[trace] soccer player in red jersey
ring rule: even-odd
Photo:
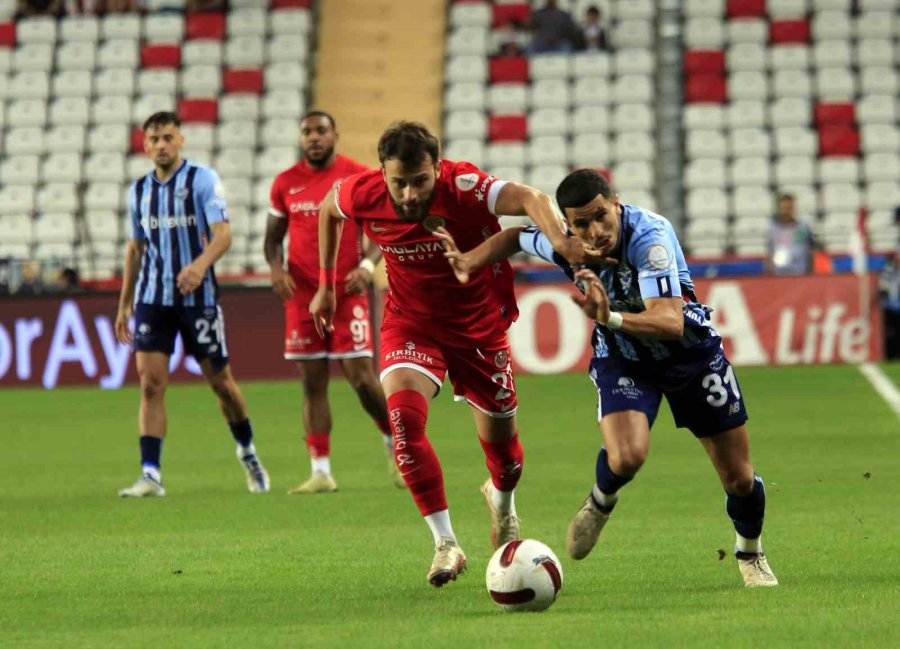
[[[378,148],[382,168],[344,179],[323,201],[320,217],[320,274],[318,291],[309,307],[321,335],[332,331],[337,304],[336,267],[342,230],[358,226],[380,247],[386,259],[389,286],[381,337],[382,382],[387,398],[396,463],[434,537],[436,552],[427,580],[438,588],[465,570],[466,560],[451,526],[440,463],[425,433],[428,403],[439,391],[448,372],[456,399],[470,404],[491,477],[481,488],[491,515],[491,539],[495,548],[520,537],[513,492],[522,471],[523,455],[516,424],[517,399],[506,330],[517,316],[512,269],[506,260],[474,272],[469,282],[460,286],[444,256],[443,241],[434,233],[441,227],[450,232],[462,249],[471,249],[500,230],[496,214],[525,215],[555,229],[561,240],[565,237],[550,197],[534,189],[492,177],[470,163],[440,160],[438,140],[420,124],[402,121],[382,134]]]
[[[327,392],[329,379],[329,359],[339,359],[344,374],[356,392],[363,407],[381,431],[392,479],[397,487],[405,486],[393,459],[391,436],[384,393],[374,371],[368,298],[366,292],[380,251],[373,246],[373,255],[363,256],[361,230],[354,224],[344,229],[338,249],[336,268],[340,277],[334,327],[324,339],[317,335],[308,306],[318,286],[318,214],[322,200],[336,182],[369,168],[334,151],[338,136],[333,118],[325,112],[313,111],[305,115],[300,124],[300,143],[304,159],[277,176],[273,183],[264,246],[266,259],[270,266],[273,291],[284,301],[286,326],[284,358],[299,362],[304,390],[304,424],[312,471],[310,479],[288,492],[303,494],[334,492],[337,488],[330,466],[330,436],[332,421]],[[290,233],[287,270],[283,258],[283,238]]]

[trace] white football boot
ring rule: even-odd
[[[494,488],[490,478],[481,486],[481,492],[485,500],[491,516],[491,531],[490,535],[492,547],[497,549],[509,542],[520,538],[520,519],[511,513],[503,514],[494,507],[491,496],[492,491]]]
[[[288,494],[308,494],[329,493],[336,492],[338,488],[336,483],[332,475],[318,471],[314,471],[308,480],[296,487],[289,489]]]
[[[778,585],[778,581],[768,564],[767,560],[764,553],[750,553],[736,552],[739,568],[746,587],[750,588],[765,587],[773,587]]]
[[[597,542],[599,535],[609,518],[610,514],[602,511],[596,506],[592,497],[588,496],[584,503],[570,523],[567,534],[567,549],[571,557],[577,560],[585,558],[591,551]]]
[[[119,490],[118,495],[121,497],[160,497],[165,496],[165,490],[162,484],[145,472],[132,486]]]
[[[270,482],[268,474],[255,453],[245,454],[244,449],[238,444],[236,453],[245,473],[248,490],[252,493],[268,493],[270,489]]]
[[[441,538],[435,550],[434,558],[427,579],[432,586],[439,588],[451,581],[455,581],[458,575],[463,574],[467,567],[466,557],[456,542],[448,538]]]

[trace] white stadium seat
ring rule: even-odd
[[[770,210],[775,201],[772,193],[767,186],[737,186],[732,193],[732,212],[737,218],[754,217],[760,217],[767,214]]]
[[[572,55],[572,72],[574,77],[579,78],[605,78],[610,74],[611,68],[611,58],[608,53],[594,52],[583,52]]]
[[[729,71],[765,71],[767,64],[767,54],[768,48],[760,43],[735,43],[728,47],[726,53],[726,64]]]
[[[445,138],[484,138],[487,133],[487,117],[483,111],[467,110],[449,112],[445,121],[444,134]]]
[[[267,119],[278,118],[290,118],[297,119],[298,115],[302,114],[304,109],[304,105],[302,97],[299,91],[295,90],[275,90],[267,93],[263,96],[261,107],[263,117]]]
[[[652,101],[655,93],[652,77],[645,75],[624,75],[616,78],[612,86],[611,91],[615,103],[648,103]]]
[[[897,96],[898,92],[898,87],[897,76],[893,68],[886,67],[868,67],[862,69],[860,77],[862,94],[880,94]]]
[[[103,152],[89,154],[85,159],[84,170],[85,179],[90,182],[116,182],[121,183],[126,181],[125,172],[125,159],[123,153]]]
[[[849,69],[843,68],[826,68],[816,72],[816,86],[819,99],[825,101],[849,101],[854,98],[856,91],[856,80],[853,74]]]
[[[38,206],[40,211],[44,213],[63,212],[73,212],[78,209],[78,189],[75,183],[68,182],[46,184],[39,192],[38,197]]]
[[[895,180],[893,181],[868,183],[866,188],[865,197],[865,205],[870,210],[884,210],[895,209],[900,203],[900,184]]]
[[[174,95],[177,91],[178,87],[177,82],[177,74],[175,70],[167,69],[146,69],[140,71],[137,76],[137,89],[140,94],[169,94]]]
[[[531,104],[535,109],[560,108],[568,108],[571,103],[571,87],[566,79],[549,79],[534,82],[531,87]]]
[[[787,156],[779,157],[775,165],[775,174],[777,186],[799,184],[810,185],[815,182],[815,160],[810,156],[801,156]]]
[[[652,136],[645,132],[623,132],[618,134],[615,140],[613,148],[613,157],[617,162],[633,160],[649,160],[654,157],[655,147],[655,143]]]
[[[246,207],[251,204],[251,181],[247,178],[223,178],[222,180],[226,193],[229,209],[233,206]]]
[[[229,120],[236,120],[247,119],[255,121],[258,120],[260,114],[259,97],[255,95],[243,94],[228,94],[219,98],[218,106],[220,119],[224,121]]]
[[[130,124],[131,120],[131,101],[130,97],[124,96],[101,96],[94,101],[91,107],[91,121],[96,124]]]
[[[450,26],[455,28],[460,27],[489,27],[492,21],[492,8],[490,2],[473,2],[469,3],[460,3],[452,4],[450,8],[449,21]]]
[[[654,43],[656,39],[654,32],[655,22],[643,19],[627,19],[618,22],[615,29],[610,31],[609,35],[613,48],[618,49],[629,47],[639,47],[650,48]]]
[[[39,157],[36,155],[22,155],[20,156],[8,156],[2,159],[0,163],[0,181],[5,185],[33,185],[37,184],[39,175]]]
[[[257,68],[262,66],[265,60],[264,41],[260,36],[242,36],[229,39],[225,45],[224,58],[225,64],[230,67],[245,68]]]
[[[810,75],[806,71],[796,70],[774,70],[772,77],[772,93],[775,98],[792,97],[809,98],[812,93],[812,84]]]
[[[24,99],[12,101],[8,104],[6,110],[6,124],[10,127],[44,127],[47,120],[47,105],[45,101],[36,99]]]
[[[818,165],[818,180],[822,183],[834,183],[838,182],[857,183],[860,179],[860,166],[857,158],[853,157],[829,157],[819,160]]]
[[[840,40],[849,40],[851,35],[851,26],[848,12],[836,11],[822,11],[816,13],[812,20],[812,35],[817,40],[825,40],[829,39]]]
[[[738,18],[728,20],[726,25],[727,39],[729,43],[764,43],[768,41],[769,32],[768,27],[768,22],[762,19],[756,18]]]
[[[725,186],[726,182],[724,160],[717,158],[697,158],[690,161],[686,166],[684,172],[684,184],[686,188],[691,189],[706,187],[721,188]]]
[[[270,13],[270,31],[275,34],[306,34],[310,31],[311,23],[310,12],[305,9],[276,9]],[[251,0],[255,2],[259,0]]]
[[[60,40],[63,42],[87,42],[96,43],[99,37],[100,25],[99,19],[95,16],[85,15],[69,16],[60,22]]]
[[[74,42],[64,42],[56,49],[56,67],[60,70],[93,70],[97,56],[97,51],[95,43],[89,42],[76,41]]]
[[[236,121],[234,122],[224,122],[219,124],[216,130],[216,144],[220,150],[229,149],[241,149],[245,151],[252,151],[256,149],[257,143],[257,126],[255,122],[249,121]]]
[[[554,197],[557,187],[569,172],[568,166],[560,165],[542,165],[535,166],[527,173],[525,183]]]
[[[33,220],[29,215],[23,214],[11,214],[4,211],[0,205],[0,228],[4,232],[3,241],[4,244],[30,244],[33,239]],[[0,191],[0,196],[4,195],[1,189]]]
[[[725,10],[725,0],[685,0],[682,4],[682,11],[685,16],[692,17],[707,16],[717,18],[721,18]]]
[[[488,107],[492,112],[502,114],[518,114],[526,112],[529,106],[528,86],[524,84],[510,83],[500,83],[489,86],[487,93],[487,103]]]
[[[618,105],[613,109],[612,116],[613,131],[652,131],[654,128],[655,117],[650,105],[646,103],[637,103],[629,104],[623,103]]]
[[[142,125],[147,118],[154,113],[161,111],[175,111],[177,102],[174,94],[146,94],[140,96],[133,102],[132,109],[132,122],[138,125]]]
[[[585,77],[577,79],[573,87],[573,92],[572,97],[574,106],[605,106],[610,104],[612,100],[612,91],[609,84],[605,78],[595,77]]]
[[[900,133],[895,125],[885,124],[865,124],[860,127],[862,148],[867,154],[881,152],[895,152],[900,149]]]
[[[115,212],[110,210],[93,210],[85,212],[84,218],[90,240],[94,242],[108,241],[115,242],[119,239],[119,221]]]
[[[306,40],[291,34],[284,34],[275,36],[267,41],[267,60],[270,62],[288,62],[305,61],[308,55],[309,45]]]
[[[297,163],[299,156],[299,152],[296,146],[278,146],[264,148],[256,157],[255,167],[256,177],[272,179],[278,174]]]
[[[16,34],[17,40],[20,44],[41,43],[55,44],[57,36],[57,22],[55,18],[44,16],[34,16],[20,19],[17,23],[16,28]]]
[[[101,183],[93,182],[88,185],[84,195],[84,208],[87,210],[118,210],[123,204],[121,187],[121,183]]]
[[[572,76],[573,69],[572,57],[568,55],[554,54],[544,54],[534,56],[529,59],[529,70],[530,78],[534,81],[546,79],[565,79]],[[455,6],[466,6],[464,5],[452,5]]]
[[[129,156],[126,165],[126,175],[129,180],[133,181],[146,175],[153,167],[152,161],[145,154],[134,154]]]
[[[500,166],[524,166],[526,161],[525,150],[525,145],[521,143],[493,143],[488,145],[487,150],[488,164],[493,167]]]
[[[810,53],[808,47],[804,45],[780,45],[769,48],[769,67],[774,70],[781,69],[797,69],[804,70],[808,68],[810,63]]]
[[[895,153],[873,153],[865,157],[863,165],[863,175],[866,181],[872,182],[879,181],[891,181],[900,178],[900,157]]]
[[[242,8],[232,9],[227,16],[227,32],[229,36],[265,36],[267,29],[267,8],[259,7],[257,8]]]
[[[182,62],[184,66],[195,65],[221,65],[223,56],[223,47],[220,41],[205,39],[200,40],[189,40],[182,45]]]
[[[53,153],[61,154],[64,153],[80,153],[84,151],[86,140],[85,136],[86,132],[85,126],[81,125],[65,125],[52,127],[46,131],[46,135],[47,141],[53,143]]]
[[[12,68],[19,71],[40,71],[45,72],[50,71],[53,67],[53,59],[54,45],[46,43],[28,43],[20,45],[13,53]]]
[[[615,187],[618,192],[643,191],[651,191],[655,185],[653,166],[650,162],[644,161],[626,161],[615,165],[613,172],[613,176],[615,180]]]
[[[725,137],[719,130],[693,130],[686,133],[686,150],[690,158],[725,158],[727,151],[727,146]]]
[[[444,157],[450,160],[463,161],[469,161],[480,167],[486,166],[487,160],[486,148],[484,144],[483,140],[452,140],[447,145],[443,152]]]
[[[790,184],[786,185],[778,185],[777,194],[788,193],[794,196],[796,205],[796,209],[798,216],[801,220],[809,220],[814,217],[818,209],[818,194],[811,184]]]
[[[40,155],[45,152],[44,145],[44,129],[37,127],[24,127],[26,128],[10,129],[7,133],[4,145],[4,150],[7,155]]]
[[[732,129],[741,128],[758,128],[766,126],[766,115],[765,106],[762,102],[756,101],[733,101],[726,109],[726,118],[728,126]]]
[[[49,96],[50,88],[49,77],[46,72],[38,71],[22,71],[11,75],[9,79],[8,90],[7,96],[20,99],[41,99],[46,100]]]
[[[215,97],[220,93],[222,85],[221,67],[210,65],[196,65],[183,68],[181,72],[180,85],[182,95],[186,97]]]
[[[703,188],[687,191],[686,208],[686,215],[690,220],[707,218],[713,220],[720,219],[724,220],[729,212],[728,203],[728,196],[724,190],[712,188]]]
[[[63,97],[53,101],[50,105],[50,123],[54,125],[67,126],[72,126],[87,125],[89,121],[89,116],[90,112],[88,99],[84,97]]]
[[[573,165],[580,167],[588,167],[605,166],[609,165],[611,158],[611,140],[606,134],[578,134],[573,140],[572,153]]]
[[[729,171],[730,182],[732,186],[748,185],[769,185],[771,181],[771,164],[767,157],[740,157],[733,160],[730,166]]]
[[[264,73],[266,89],[270,91],[275,90],[300,90],[306,87],[307,81],[307,76],[306,67],[298,63],[286,63],[282,62],[268,65],[265,69]]]
[[[446,42],[446,53],[449,55],[476,55],[487,56],[491,50],[490,37],[490,32],[486,29],[482,27],[461,27],[451,31]]]
[[[34,228],[34,232],[35,240],[42,244],[51,243],[60,243],[72,245],[76,239],[76,227],[74,216],[70,213],[44,213],[35,221]]]
[[[819,40],[814,44],[813,55],[813,59],[816,67],[820,69],[834,67],[841,67],[845,68],[851,66],[851,55],[850,42],[847,40]]]
[[[640,48],[628,48],[615,52],[613,59],[613,66],[616,75],[636,74],[645,75],[649,75],[653,74],[655,67],[655,58],[651,50]]]
[[[138,68],[140,64],[139,41],[126,38],[117,38],[115,39],[107,40],[98,48],[98,66],[106,70],[116,68],[122,68],[130,70],[134,70]]]
[[[222,177],[234,177],[251,178],[253,175],[255,158],[251,155],[248,155],[247,152],[233,149],[229,149],[221,152],[214,158],[213,166]]]
[[[460,82],[485,82],[488,78],[488,62],[487,58],[483,56],[467,55],[454,56],[449,58],[445,70],[445,81],[449,83]]]
[[[488,172],[495,177],[509,182],[513,182],[522,184],[526,184],[528,179],[525,170],[523,166],[491,166]]]
[[[768,130],[757,128],[743,128],[732,130],[730,134],[730,151],[732,156],[739,157],[768,157],[771,153],[772,147]]]
[[[896,59],[896,50],[891,42],[883,39],[865,39],[857,42],[856,49],[856,62],[861,67],[894,66]]]
[[[540,136],[531,138],[527,148],[527,163],[533,166],[546,165],[564,165],[568,164],[570,159],[569,146],[564,136]]]
[[[77,153],[51,153],[43,162],[41,166],[41,180],[45,183],[77,183],[82,181],[82,171],[81,166],[82,162],[81,155]]]
[[[724,127],[725,123],[725,110],[722,105],[710,104],[686,104],[683,109],[683,120],[685,129],[691,130],[700,129],[720,129]]]
[[[822,185],[820,191],[820,199],[821,209],[826,212],[850,212],[855,213],[859,208],[862,203],[862,197],[860,192],[856,183],[833,183]]]
[[[770,120],[772,127],[799,126],[810,126],[812,119],[812,111],[810,102],[804,99],[796,97],[785,97],[776,99],[768,105]]]
[[[130,39],[136,41],[141,37],[141,17],[139,14],[119,13],[108,13],[102,18],[101,25],[101,32],[103,40],[120,39]]]
[[[896,37],[895,16],[896,7],[891,11],[870,11],[864,12],[856,17],[854,27],[855,35],[857,39],[885,39],[889,40]]]
[[[775,152],[780,156],[791,156],[802,155],[815,156],[818,150],[818,144],[815,131],[809,128],[799,127],[783,127],[774,129]]]
[[[88,97],[92,95],[93,81],[92,72],[87,70],[68,70],[55,74],[52,80],[52,90],[54,97]]]
[[[746,70],[748,71],[738,71],[730,73],[728,80],[728,92],[729,98],[733,101],[742,100],[765,101],[769,94],[768,79],[764,72]]]
[[[780,20],[789,19],[805,19],[807,10],[807,0],[767,0],[766,9],[769,16]]]
[[[609,111],[607,107],[603,106],[581,106],[576,108],[572,113],[572,132],[576,134],[587,134],[608,133],[610,124]]]
[[[283,119],[277,119],[267,120],[260,130],[260,144],[264,147],[269,147],[282,146],[287,142],[296,142],[299,136],[299,125],[296,119]]]
[[[167,13],[155,14],[151,13],[144,20],[144,38],[150,43],[178,43],[182,41],[184,36],[185,24],[184,18],[182,14]]]
[[[88,150],[94,152],[102,152],[125,153],[129,151],[130,147],[130,130],[128,125],[120,123],[118,124],[97,124],[88,131]]]
[[[135,84],[135,75],[132,70],[123,68],[121,69],[112,68],[98,71],[94,78],[94,84],[96,92],[100,96],[105,96],[109,95],[130,97],[134,94]]]
[[[448,86],[444,94],[444,110],[483,110],[485,107],[485,93],[484,84],[478,83],[455,83]]]
[[[185,140],[185,146],[194,150],[212,150],[215,145],[215,126],[208,124],[197,124],[189,123],[182,126],[181,131]]]

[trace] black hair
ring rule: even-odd
[[[68,267],[64,267],[60,272],[60,276],[66,280],[70,286],[74,287],[78,286],[79,282],[79,278],[78,273],[74,268]]]
[[[379,159],[382,164],[389,159],[398,159],[404,167],[415,167],[423,163],[427,155],[431,157],[433,163],[436,164],[439,158],[440,150],[440,145],[436,137],[429,132],[425,126],[417,122],[401,121],[394,124],[383,133],[378,144],[378,151]]]
[[[301,119],[301,123],[309,118],[316,117],[322,117],[328,119],[331,123],[332,127],[336,132],[336,122],[333,116],[329,113],[324,111],[318,110],[311,110],[304,114]]]
[[[595,199],[598,194],[609,200],[613,197],[613,192],[606,178],[597,169],[578,169],[565,177],[558,187],[556,193],[556,199],[560,209],[575,208],[583,207]]]
[[[787,192],[783,193],[781,193],[778,197],[778,201],[787,200],[795,201],[795,197],[794,194]]]
[[[145,131],[153,127],[161,127],[173,124],[177,127],[181,127],[181,121],[175,112],[168,111],[161,111],[153,114],[144,121],[143,130]]]
[[[593,15],[600,15],[600,10],[596,5],[592,5],[587,8],[586,13],[586,14]]]

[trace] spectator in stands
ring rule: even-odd
[[[885,358],[889,360],[900,359],[900,251],[895,251],[888,259],[879,279],[879,291],[883,312],[884,334],[884,344]]]
[[[584,49],[591,50],[609,50],[608,45],[606,29],[602,24],[601,10],[597,7],[592,5],[586,11],[583,27],[581,33],[581,44]]]
[[[571,14],[558,8],[556,0],[546,0],[545,6],[533,13],[531,20],[532,42],[528,52],[535,54],[554,52],[571,52],[580,39],[580,31]]]
[[[61,14],[63,9],[63,0],[19,0],[17,8],[17,16],[22,17],[45,15],[57,16]]]
[[[102,12],[104,8],[104,0],[64,0],[64,8],[66,16],[89,15],[95,15]]]
[[[57,278],[57,292],[64,294],[76,294],[84,292],[84,288],[81,286],[78,273],[74,268],[66,267],[61,269]]]
[[[520,20],[511,20],[497,30],[495,38],[498,45],[498,54],[501,56],[522,56],[528,48],[528,34]]]
[[[19,285],[15,293],[18,296],[32,296],[39,295],[43,290],[39,262],[27,262],[22,265]]]
[[[769,235],[768,246],[769,253],[767,265],[769,272],[779,275],[797,275],[811,272],[813,253],[821,247],[816,240],[809,225],[796,219],[795,196],[786,193],[779,196],[776,215],[773,220]]]

